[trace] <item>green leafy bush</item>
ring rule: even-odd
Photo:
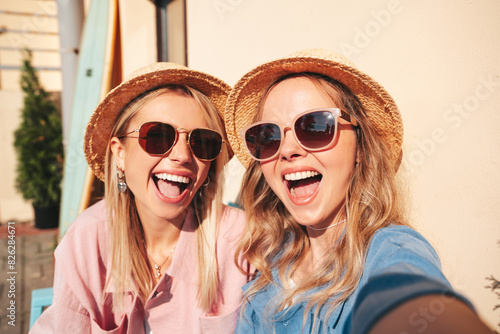
[[[16,187],[25,200],[31,201],[34,206],[43,208],[60,205],[61,185],[63,166],[63,145],[61,117],[57,107],[48,94],[41,86],[36,72],[31,63],[33,54],[28,50],[24,50],[20,84],[24,94],[24,105],[22,111],[22,120],[20,126],[15,132],[14,146],[17,153],[17,168]]]

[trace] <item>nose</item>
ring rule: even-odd
[[[284,136],[282,139],[282,143],[280,148],[279,157],[282,160],[291,161],[300,157],[305,156],[307,152],[297,141],[295,137],[292,132],[291,128],[288,127],[283,130]]]
[[[188,132],[180,130],[178,132],[178,137],[176,142],[167,155],[170,160],[177,162],[181,164],[193,161],[192,160],[192,154],[190,149],[188,145]]]

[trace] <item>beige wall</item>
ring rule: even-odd
[[[156,50],[156,29],[155,8],[153,2],[143,0],[139,1],[119,0],[119,6],[122,52],[122,62],[123,76],[125,78],[138,68],[145,66],[156,61],[157,57]]]
[[[188,5],[188,62],[190,67],[212,73],[232,84],[244,73],[260,63],[307,47],[322,47],[342,52],[383,85],[393,95],[401,110],[405,126],[405,165],[413,199],[412,222],[436,247],[441,257],[445,273],[456,288],[471,298],[480,313],[492,325],[499,323],[500,312],[491,310],[499,301],[497,296],[484,287],[489,284],[484,278],[491,275],[500,278],[500,226],[498,222],[500,190],[500,134],[500,2],[493,0],[473,1],[441,0],[437,1],[383,0],[362,1],[286,0],[189,0]],[[233,161],[229,172],[233,179],[239,180],[242,167]],[[233,184],[229,189],[233,196],[237,191]]]
[[[23,100],[21,91],[4,91],[0,90],[0,102],[2,106],[0,114],[0,156],[3,157],[0,167],[1,182],[0,197],[0,222],[6,222],[14,219],[17,221],[27,221],[32,219],[33,215],[33,211],[32,206],[24,201],[21,196],[15,189],[14,185],[16,176],[16,157],[13,146],[14,138],[13,133],[21,121],[20,116]]]
[[[45,49],[51,51],[33,52],[33,65],[37,67],[43,67],[60,68],[58,27],[57,26],[57,7],[56,2],[38,1],[30,1],[22,0],[18,1],[0,0],[0,9],[12,12],[18,12],[39,14],[36,16],[7,14],[0,14],[0,18],[1,26],[11,30],[23,31],[14,33],[10,32],[0,34],[0,46],[7,48],[16,48]],[[60,91],[61,87],[61,76],[60,71],[48,70],[50,71],[41,71],[39,75],[41,82],[46,90],[51,91]],[[0,73],[0,89],[5,90],[19,90],[19,71],[11,70],[2,70]],[[0,51],[0,64],[17,66],[21,64],[21,53],[17,50],[11,50],[4,49]]]
[[[119,0],[122,53],[122,63],[123,75],[125,78],[138,68],[145,66],[157,61],[156,18],[156,10],[152,1],[145,0],[137,1]],[[167,7],[167,18],[168,60],[183,65],[185,56],[184,33],[183,0],[172,0]]]
[[[44,49],[44,51],[33,51],[33,66],[38,67],[60,68],[60,62],[58,29],[56,16],[57,12],[56,2],[19,0],[21,1],[0,0],[0,9],[11,12],[31,13],[38,14],[38,16],[7,14],[0,14],[0,25],[10,30],[17,30],[23,32],[7,32],[0,35],[0,64],[4,66],[20,66],[22,62],[22,54],[18,49],[28,47],[33,50]],[[33,217],[33,210],[31,205],[23,200],[20,194],[16,191],[14,186],[16,174],[16,156],[13,147],[13,134],[20,121],[20,114],[23,103],[23,95],[19,87],[20,71],[16,70],[0,70],[0,154],[3,158],[0,168],[0,224],[11,220],[22,221],[30,221]],[[61,91],[61,73],[57,70],[41,70],[38,74],[41,83],[47,91]]]

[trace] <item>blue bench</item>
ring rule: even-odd
[[[45,307],[52,305],[53,295],[53,288],[51,287],[49,288],[37,289],[32,291],[31,298],[30,324],[29,327],[31,329],[35,322],[42,313]]]

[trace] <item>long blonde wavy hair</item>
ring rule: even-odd
[[[116,292],[114,306],[118,309],[124,309],[124,292],[131,291],[142,301],[143,305],[155,286],[156,282],[150,267],[143,239],[144,234],[133,195],[129,190],[121,194],[117,189],[116,161],[108,144],[105,165],[105,196],[108,216],[111,262],[110,274],[106,286],[112,281]],[[211,164],[209,171],[210,181],[208,185],[199,189],[188,209],[194,211],[197,246],[198,268],[197,273],[192,273],[198,276],[197,293],[199,306],[208,312],[217,300],[218,284],[218,271],[216,253],[216,241],[218,221],[222,213],[222,186],[224,182],[223,168],[229,159],[229,151],[227,146],[223,145],[221,154]],[[131,102],[118,117],[110,137],[119,137],[124,134],[130,121],[142,108],[146,103],[159,96],[166,93],[174,93],[195,99],[203,111],[203,116],[209,127],[226,137],[223,122],[216,109],[211,102],[205,95],[190,87],[181,85],[168,85],[145,93]]]
[[[391,159],[390,150],[377,133],[363,106],[353,93],[343,84],[329,77],[313,73],[302,73],[286,76],[277,80],[267,88],[257,110],[255,121],[260,120],[264,103],[270,90],[280,82],[292,77],[305,77],[312,81],[319,90],[327,94],[337,106],[348,113],[358,121],[360,127],[356,129],[359,162],[353,173],[345,195],[344,211],[347,218],[345,232],[327,254],[318,270],[312,273],[295,287],[290,287],[291,276],[303,260],[310,243],[306,228],[297,223],[264,178],[259,162],[253,161],[244,175],[241,195],[247,218],[247,230],[243,238],[239,249],[259,272],[255,281],[245,298],[250,299],[261,289],[273,283],[272,271],[277,270],[284,290],[270,304],[266,312],[272,314],[298,302],[306,302],[304,319],[311,309],[315,309],[316,319],[320,311],[324,311],[327,317],[353,293],[358,285],[364,266],[367,250],[370,240],[376,231],[391,224],[407,225],[405,202],[396,173],[397,166]],[[310,293],[310,289],[322,286],[319,291]]]

